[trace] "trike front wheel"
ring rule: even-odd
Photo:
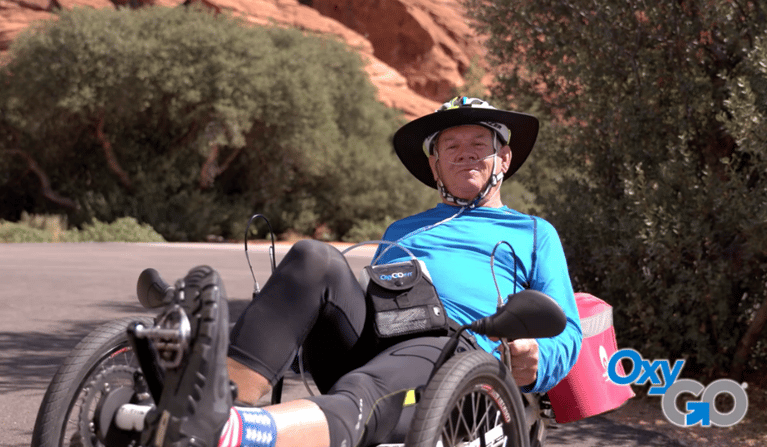
[[[128,317],[106,323],[98,327],[82,340],[69,354],[54,376],[43,398],[34,426],[31,447],[88,447],[103,446],[95,432],[94,416],[100,400],[109,390],[121,387],[140,389],[145,387],[139,371],[138,361],[129,345],[126,329],[131,322],[139,322],[149,327],[153,325],[153,319],[145,317]],[[144,393],[149,401],[148,393]]]
[[[510,371],[493,356],[483,351],[471,351],[455,355],[438,370],[421,395],[405,443],[407,447],[509,446],[518,447],[529,447],[529,442],[525,419],[525,413],[520,391],[510,376]]]

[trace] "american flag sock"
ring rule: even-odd
[[[270,413],[260,408],[252,407],[231,407],[229,418],[223,429],[219,442],[219,447],[274,447],[276,442],[277,433],[276,426],[274,419]]]

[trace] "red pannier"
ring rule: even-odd
[[[548,392],[557,422],[562,423],[575,421],[599,414],[619,407],[634,395],[630,385],[617,385],[608,378],[607,367],[609,359],[617,350],[617,344],[612,315],[612,307],[602,300],[587,293],[576,293],[575,297],[583,331],[583,343],[577,362],[567,376],[558,384]],[[622,376],[627,375],[619,362],[616,371]]]

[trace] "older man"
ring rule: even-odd
[[[184,367],[167,372],[163,397],[148,417],[143,443],[156,445],[341,446],[364,446],[403,438],[413,409],[402,405],[407,391],[425,384],[447,337],[426,333],[385,339],[375,327],[366,294],[341,254],[332,246],[314,241],[295,243],[257,297],[245,310],[230,334],[228,352],[223,352],[226,345],[226,301],[216,272],[206,270],[189,282],[193,330],[200,326],[202,335],[195,338]],[[495,312],[497,301],[496,282],[503,296],[529,287],[552,296],[564,310],[568,320],[564,333],[549,339],[523,339],[510,343],[514,379],[524,392],[545,392],[565,376],[577,359],[582,336],[562,246],[554,228],[542,219],[523,214],[502,205],[500,184],[520,167],[532,149],[538,132],[538,120],[529,115],[496,109],[477,98],[454,98],[434,113],[408,123],[394,135],[394,148],[407,169],[424,183],[439,190],[443,202],[431,209],[392,224],[382,238],[406,249],[424,263],[449,318],[462,325]],[[237,383],[240,401],[253,404],[281,378],[302,345],[314,379],[323,395],[263,408],[231,407],[228,380]],[[386,264],[406,260],[411,256],[395,246],[380,246],[373,263]],[[499,341],[480,336],[461,339],[461,348],[493,351]],[[502,241],[507,244],[495,253],[495,277],[490,273],[490,257]]]

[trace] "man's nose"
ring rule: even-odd
[[[467,150],[461,151],[458,155],[456,159],[456,161],[460,162],[465,161],[474,161],[478,159],[479,157],[478,153],[475,151],[469,149]]]

